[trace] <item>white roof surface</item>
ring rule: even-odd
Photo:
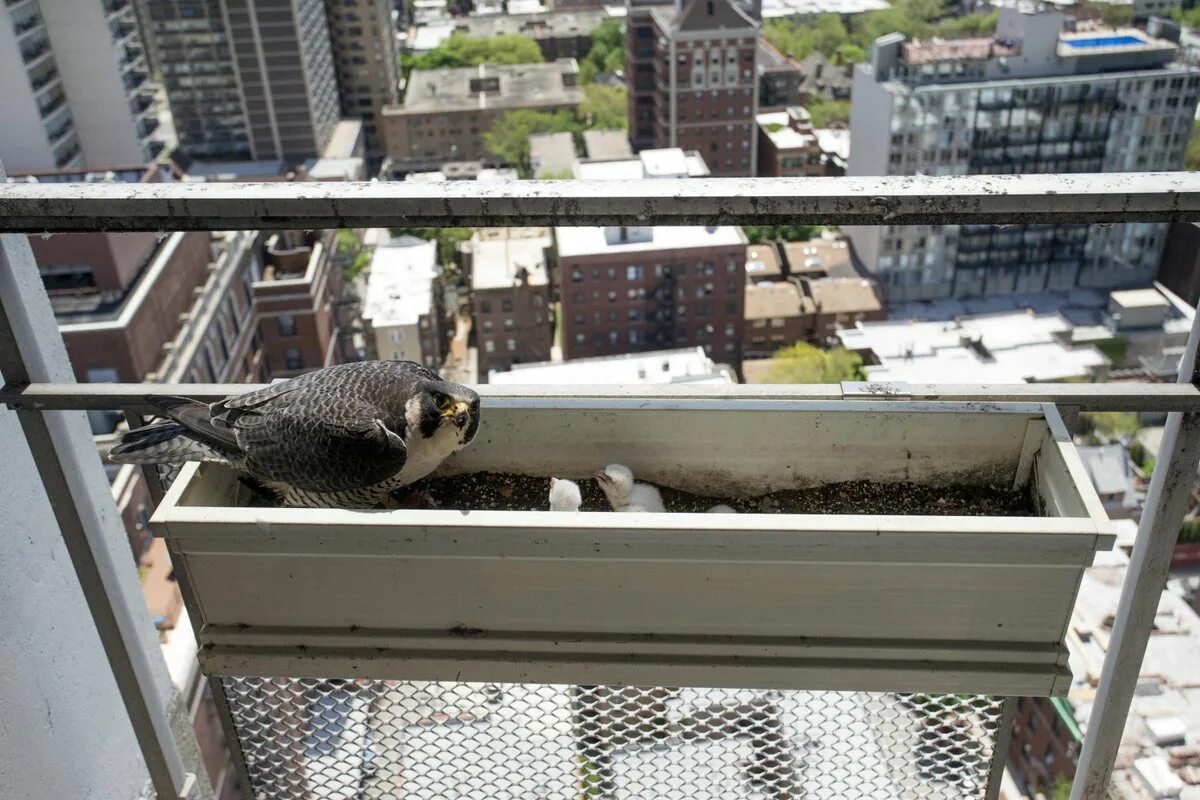
[[[828,13],[847,15],[890,8],[890,4],[882,0],[763,0],[762,13],[764,18],[799,16],[807,16]]]
[[[437,244],[432,241],[416,240],[412,237],[399,237],[378,245],[374,252],[367,280],[367,290],[363,308],[363,317],[376,327],[385,326],[416,325],[421,315],[429,313],[432,306],[432,282],[437,273]]]
[[[820,128],[813,131],[820,149],[825,153],[834,155],[847,162],[850,155],[850,129],[842,129]]]
[[[534,235],[518,235],[506,234],[501,238],[482,238],[477,234],[470,243],[472,255],[472,286],[475,290],[511,287],[516,283],[518,270],[524,268],[527,272],[529,285],[548,285],[548,274],[544,252],[552,243],[548,229],[531,229],[524,232]],[[513,229],[519,233],[523,229]]]
[[[1026,311],[1013,311],[966,318],[957,321],[913,321],[861,322],[854,328],[841,330],[836,334],[847,349],[873,351],[882,363],[865,367],[869,379],[929,383],[944,381],[951,375],[958,382],[1001,383],[1039,382],[1088,375],[1109,361],[1094,347],[1068,348],[1055,335],[1070,332],[1071,324],[1059,314],[1036,314]]]
[[[814,135],[798,132],[789,126],[789,114],[785,111],[780,111],[759,114],[756,119],[759,126],[777,148],[782,149],[796,149],[810,146],[816,143],[817,139]],[[784,126],[773,131],[767,130],[766,126],[775,126],[781,125]]]
[[[733,226],[707,227],[699,226],[653,227],[649,235],[638,241],[608,243],[605,227],[560,227],[555,229],[560,257],[612,253],[665,251],[731,245],[746,245],[747,240],[741,228]]]
[[[517,364],[507,371],[494,371],[489,374],[489,384],[519,385],[559,384],[566,385],[605,385],[695,383],[724,385],[736,382],[729,368],[714,363],[700,347],[688,349],[669,350],[570,360],[561,362],[544,362]]]
[[[573,174],[577,179],[600,180],[631,180],[654,177],[704,177],[712,174],[702,156],[695,151],[684,151],[678,147],[643,151],[633,158],[606,160],[577,160],[573,167]]]

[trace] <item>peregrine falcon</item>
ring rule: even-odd
[[[448,382],[416,363],[400,361],[368,361],[329,367],[255,391],[207,404],[179,397],[146,397],[166,419],[125,433],[108,456],[113,463],[178,464],[187,461],[221,462],[254,478],[278,494],[284,505],[306,507],[372,508],[385,501],[391,491],[410,484],[431,473],[446,457],[473,441],[480,423],[480,397],[468,387]]]

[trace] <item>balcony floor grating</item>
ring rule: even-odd
[[[255,797],[289,800],[331,800],[345,798],[470,798],[474,800],[736,800],[926,798],[949,800],[985,796],[1004,699],[986,697],[725,689],[592,687],[559,685],[225,678],[224,685]]]

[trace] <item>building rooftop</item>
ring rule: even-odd
[[[802,127],[808,124],[808,112],[798,107],[793,109],[759,114],[756,119],[759,128],[779,150],[792,150],[816,147],[817,139],[809,126],[807,130],[796,130],[792,125],[794,114],[802,114]]]
[[[560,227],[555,229],[559,256],[563,257],[617,253],[665,251],[740,245],[745,245],[747,240],[740,226],[680,226],[628,229],[631,233],[626,240],[622,241],[615,228],[593,226],[589,227]]]
[[[589,130],[583,132],[583,136],[586,158],[596,161],[632,158],[633,154],[626,131],[619,129],[615,130]]]
[[[616,385],[684,383],[729,384],[736,383],[736,377],[729,367],[717,364],[705,354],[702,347],[697,348],[656,351],[555,362],[516,364],[509,370],[489,373],[489,383],[515,385],[553,384],[558,385]]]
[[[1130,461],[1125,446],[1118,444],[1097,446],[1087,446],[1077,448],[1081,459],[1095,489],[1100,495],[1125,494],[1132,502],[1135,489]]]
[[[949,374],[958,382],[999,383],[1038,382],[1090,376],[1108,367],[1108,359],[1093,346],[1072,348],[1062,343],[1072,327],[1059,313],[1037,314],[1030,309],[963,318],[955,321],[912,321],[860,322],[853,328],[838,331],[839,340],[847,349],[872,352],[879,363],[865,367],[869,379],[929,383],[944,381]]]
[[[654,177],[708,177],[711,173],[702,156],[696,150],[684,151],[678,148],[642,150],[636,157],[598,160],[590,158],[577,160],[572,169],[575,178],[590,180],[632,180]]]
[[[1124,290],[1113,291],[1109,295],[1112,301],[1122,307],[1128,309],[1139,308],[1144,309],[1159,308],[1166,309],[1170,307],[1170,303],[1157,289],[1151,288]]]
[[[524,35],[535,39],[577,36],[585,37],[591,34],[608,15],[601,9],[582,9],[524,14],[516,12],[514,3],[510,0],[508,13],[460,18],[455,22],[454,30],[472,37],[489,38],[511,34]]]
[[[762,243],[747,246],[746,267],[747,279],[752,281],[757,278],[766,278],[773,279],[782,276],[782,266],[777,247],[772,243]]]
[[[1196,681],[1196,665],[1200,663],[1200,617],[1180,596],[1168,590],[1162,592],[1140,672],[1139,680],[1124,730],[1113,778],[1114,796],[1134,799],[1173,796],[1188,800],[1195,797],[1193,782],[1180,779],[1189,768],[1186,759],[1170,759],[1172,748],[1200,744],[1200,688]],[[1075,719],[1086,732],[1091,715],[1104,658],[1108,650],[1120,593],[1128,568],[1128,557],[1120,547],[1110,553],[1098,553],[1097,564],[1085,571],[1066,637],[1073,682],[1067,698]],[[1148,759],[1155,760],[1160,782],[1177,786],[1174,792],[1161,793],[1148,790],[1143,773]]]
[[[781,281],[772,283],[766,282],[745,287],[744,318],[748,320],[772,319],[796,317],[813,313],[815,309],[812,300],[804,295],[796,284],[790,281]]]
[[[859,277],[851,264],[850,251],[846,240],[839,238],[829,238],[824,236],[802,242],[785,242],[782,246],[784,258],[791,276],[812,277],[843,277],[848,278]]]
[[[321,156],[328,159],[344,159],[359,156],[363,143],[363,123],[361,119],[352,118],[348,119],[342,119],[337,122]]]
[[[578,65],[574,59],[560,59],[551,63],[511,65],[482,65],[471,67],[413,71],[409,78],[407,91],[402,104],[383,107],[384,115],[516,108],[525,107],[578,105],[583,99],[583,93],[578,85]]]
[[[962,61],[981,61],[999,57],[1014,56],[1020,52],[1019,43],[1010,41],[1002,42],[993,37],[977,37],[948,40],[940,39],[922,40],[916,39],[904,42],[901,59],[905,63],[911,65],[920,65]]]
[[[326,181],[330,180],[357,181],[364,180],[364,159],[360,157],[345,157],[343,158],[322,158],[309,162],[305,170],[308,179]]]
[[[367,279],[367,289],[362,312],[363,318],[375,326],[416,325],[422,315],[429,314],[433,304],[433,281],[439,274],[436,242],[405,236],[382,242],[374,249]]]
[[[470,242],[472,286],[473,290],[500,289],[518,285],[520,272],[524,271],[525,279],[530,285],[543,286],[549,282],[545,251],[553,245],[549,229],[543,228],[519,229],[494,229],[490,231],[477,231]]]
[[[1061,33],[1058,40],[1057,54],[1061,57],[1082,57],[1110,55],[1116,53],[1145,52],[1169,50],[1174,51],[1178,45],[1168,41],[1154,38],[1134,27],[1104,30],[1093,30]]]
[[[875,286],[870,280],[855,278],[826,278],[809,282],[808,287],[817,310],[824,314],[876,312],[882,310],[883,306]]]
[[[884,0],[763,0],[762,13],[764,19],[780,17],[809,17],[821,14],[835,14],[845,16],[890,8],[890,4]]]
[[[577,156],[573,134],[566,132],[534,134],[529,137],[530,164],[535,178],[570,175]]]
[[[184,182],[232,182],[248,180],[276,179],[283,180],[289,172],[288,164],[282,159],[274,160],[242,161],[194,161],[187,168],[186,173],[179,179]]]
[[[849,128],[819,128],[812,131],[816,137],[819,149],[825,154],[840,160],[843,167],[849,162],[851,137]]]

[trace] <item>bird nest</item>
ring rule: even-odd
[[[757,497],[706,497],[659,485],[667,511],[677,513],[704,513],[718,503],[724,503],[743,513],[822,514],[880,514],[967,516],[1035,516],[1036,512],[1027,491],[990,486],[931,486],[909,483],[882,483],[859,481],[828,484],[808,489],[776,491]],[[549,478],[525,475],[481,472],[425,479],[412,486],[435,501],[438,508],[450,510],[494,510],[523,511],[548,509]],[[595,479],[578,480],[583,500],[582,512],[604,512],[612,510]]]

